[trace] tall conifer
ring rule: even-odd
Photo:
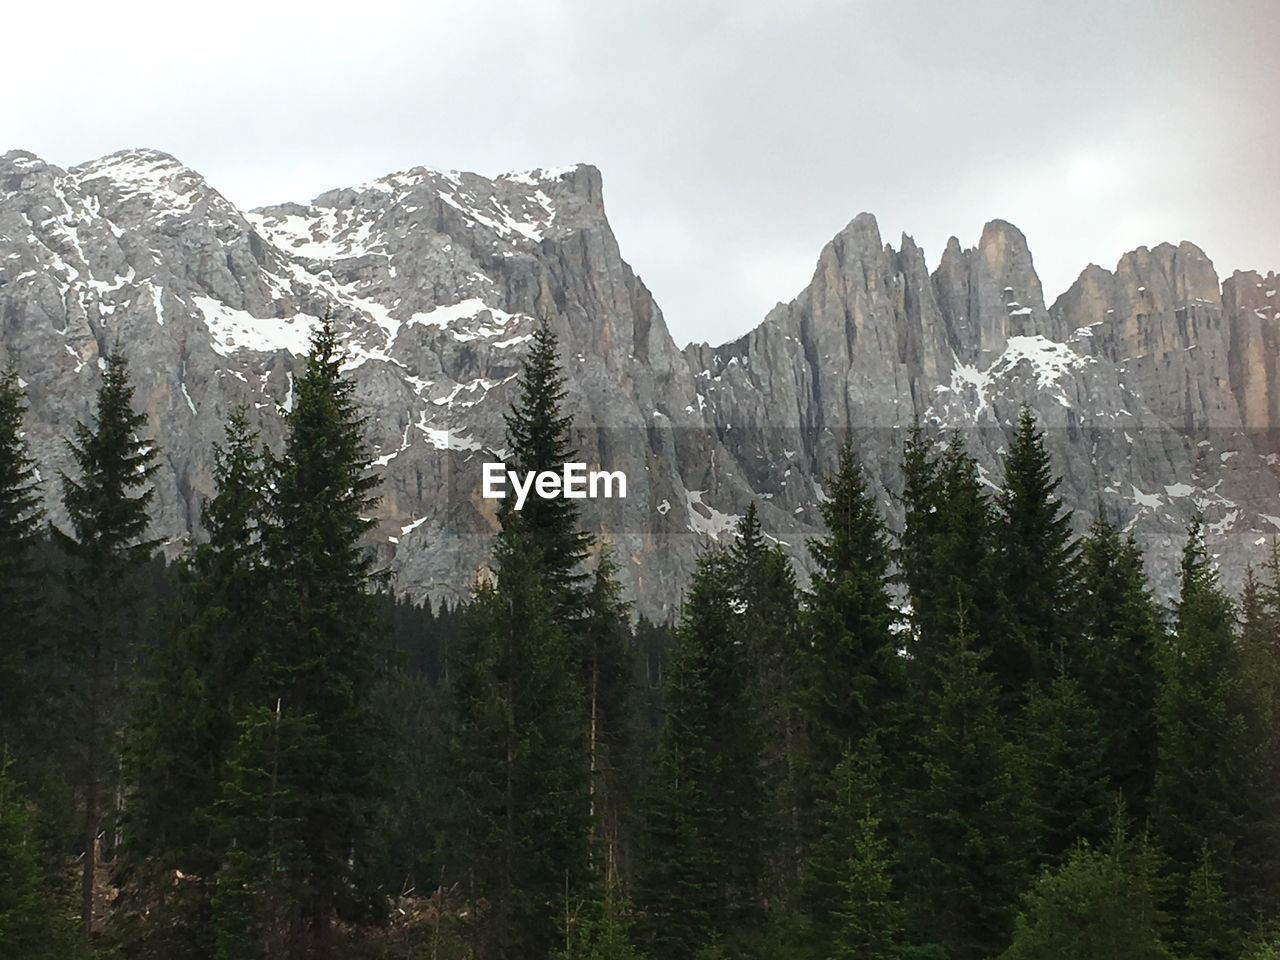
[[[762,893],[771,905],[779,905],[789,900],[799,878],[800,808],[800,767],[801,734],[798,701],[803,681],[798,632],[798,589],[790,562],[777,543],[769,543],[763,531],[756,506],[752,503],[738,524],[735,538],[726,555],[737,590],[738,627],[743,645],[746,696],[753,705],[751,720],[758,749],[757,770],[762,835]]]
[[[125,769],[133,788],[126,809],[125,841],[114,879],[121,892],[114,919],[128,950],[170,957],[202,957],[210,936],[207,926],[209,893],[223,857],[215,831],[226,763],[241,735],[239,724],[245,711],[263,691],[252,689],[252,670],[263,636],[259,631],[269,612],[266,599],[270,575],[263,562],[261,536],[267,483],[257,437],[241,408],[228,419],[225,443],[214,447],[215,496],[204,506],[202,517],[208,538],[182,566],[171,640],[142,671],[124,752]]]
[[[506,415],[507,441],[510,450],[507,459],[512,469],[523,472],[558,471],[576,455],[571,438],[572,418],[563,411],[566,381],[558,360],[558,340],[545,319],[534,331],[530,349],[521,369],[518,398]],[[563,497],[546,498],[529,497],[519,515],[526,537],[543,564],[552,593],[556,616],[566,627],[583,616],[586,596],[589,591],[588,575],[583,568],[590,538],[579,529],[579,509],[575,500]]]
[[[0,757],[12,755],[17,749],[20,735],[34,705],[31,668],[42,640],[39,630],[39,592],[35,553],[43,517],[36,467],[26,446],[23,430],[25,395],[13,370],[0,374],[0,621],[5,627],[0,633]]]
[[[1183,553],[1181,590],[1177,606],[1177,632],[1162,653],[1160,688],[1158,697],[1159,753],[1153,804],[1155,832],[1175,874],[1182,879],[1184,892],[1178,903],[1180,914],[1187,905],[1185,882],[1201,862],[1205,851],[1219,863],[1230,864],[1242,851],[1251,825],[1245,813],[1251,778],[1249,768],[1253,757],[1232,602],[1222,590],[1197,520],[1192,524]],[[1244,891],[1230,873],[1224,878],[1236,909],[1244,911]]]
[[[299,755],[299,769],[279,773],[300,792],[298,815],[302,850],[290,879],[300,899],[300,939],[322,952],[329,948],[336,919],[365,920],[378,906],[379,895],[371,888],[365,862],[370,846],[368,830],[386,754],[385,732],[371,701],[379,675],[379,629],[373,593],[375,578],[364,540],[377,484],[363,432],[364,422],[353,399],[354,383],[341,373],[345,357],[332,326],[327,323],[314,334],[304,373],[297,378],[283,457],[275,464],[267,504],[268,523],[264,532],[264,560],[271,569],[269,614],[264,625],[264,641],[254,662],[255,707],[266,710],[279,702],[281,714],[308,723],[320,745]],[[310,762],[317,750],[325,761]]]
[[[1079,549],[1071,533],[1071,513],[1064,508],[1056,494],[1060,480],[1052,475],[1052,466],[1031,408],[1023,405],[1015,436],[1004,461],[1004,485],[996,500],[999,516],[998,545],[1010,630],[994,644],[990,666],[1007,689],[1028,695],[1036,688],[1044,689],[1065,666],[1066,646],[1076,632],[1074,622],[1076,567]]]
[[[927,942],[941,943],[956,960],[974,960],[991,956],[1007,944],[1015,899],[1028,876],[1026,807],[1018,777],[1018,753],[997,710],[998,697],[993,679],[982,667],[983,654],[976,650],[961,620],[960,629],[932,659],[927,689],[931,691],[922,709],[912,759],[922,772],[922,782],[904,799],[907,820],[903,830],[903,888],[907,895],[913,934]]]
[[[1106,767],[1112,788],[1119,791],[1131,815],[1140,823],[1146,820],[1155,779],[1157,734],[1156,711],[1159,654],[1165,636],[1159,611],[1145,581],[1141,554],[1132,536],[1122,537],[1116,527],[1101,515],[1095,519],[1081,547],[1081,595],[1077,606],[1080,638],[1068,658],[1068,672],[1079,679],[1085,694],[1098,712],[1106,750]]]
[[[732,564],[722,550],[713,550],[702,557],[691,583],[667,669],[664,693],[666,709],[647,806],[644,864],[637,897],[645,916],[644,929],[654,960],[676,960],[693,955],[716,937],[749,921],[759,875],[761,831],[759,818],[758,757],[745,681],[744,651],[738,641],[737,593]]]
[[[828,497],[819,508],[828,533],[807,543],[817,569],[813,576],[806,620],[808,647],[803,699],[811,779],[816,785],[829,776],[846,752],[866,737],[891,725],[905,694],[905,666],[894,633],[896,616],[889,591],[891,546],[876,503],[868,491],[852,447],[845,444],[840,453],[835,474],[827,480]]]
[[[153,445],[140,435],[147,418],[132,409],[133,392],[124,356],[116,350],[107,357],[93,425],[78,424],[68,446],[78,476],[62,475],[63,498],[72,530],[57,537],[72,559],[69,646],[74,647],[76,685],[74,722],[82,748],[78,761],[83,817],[81,872],[81,923],[87,937],[94,921],[99,855],[98,845],[106,798],[104,787],[116,764],[119,723],[119,679],[129,664],[131,627],[128,618],[135,600],[128,578],[151,555],[156,542],[144,538],[149,522],[148,507],[155,492],[149,481],[155,470]]]

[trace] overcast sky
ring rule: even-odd
[[[1275,0],[965,0],[884,0],[469,0],[333,4],[224,0],[218,3],[26,3],[4,9],[6,93],[0,103],[0,151],[21,146],[65,167],[131,145],[172,152],[242,207],[298,199],[417,164],[487,173],[587,161],[603,170],[607,208],[624,255],[654,291],[677,341],[730,339],[755,326],[775,302],[792,298],[808,280],[822,245],[861,210],[875,212],[887,242],[911,233],[934,265],[949,235],[972,246],[989,218],[1006,218],[1026,231],[1050,302],[1090,260],[1112,268],[1121,253],[1138,245],[1192,239],[1220,269],[1280,269],[1280,15]]]

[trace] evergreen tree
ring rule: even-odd
[[[27,450],[22,429],[26,400],[15,371],[0,373],[0,622],[5,625],[0,637],[0,756],[11,755],[17,748],[33,706],[33,674],[31,666],[40,645],[38,568],[35,557],[43,516],[35,464]]]
[[[828,533],[807,543],[816,565],[806,619],[807,658],[802,697],[807,745],[807,776],[812,796],[853,744],[890,726],[905,697],[905,668],[894,635],[895,615],[889,590],[891,549],[881,516],[865,484],[851,446],[845,444],[840,453],[836,473],[827,481],[828,499],[819,506]]]
[[[773,906],[786,902],[798,879],[798,850],[800,838],[800,789],[797,760],[801,737],[798,702],[802,681],[798,637],[798,591],[791,563],[778,545],[767,543],[753,502],[737,525],[737,536],[728,549],[728,561],[737,590],[738,630],[743,642],[746,696],[752,705],[752,719],[759,752],[757,769],[761,819],[762,895]]]
[[[593,579],[583,568],[590,539],[578,529],[578,509],[574,500],[533,498],[519,511],[504,503],[494,555],[495,581],[479,587],[469,615],[465,642],[451,669],[455,731],[452,742],[461,776],[455,804],[458,839],[455,861],[468,863],[467,887],[474,902],[489,902],[492,912],[473,928],[473,948],[481,957],[543,956],[555,941],[556,919],[601,896],[601,889],[589,890],[592,878],[606,886],[619,882],[623,865],[629,741],[632,731],[626,614],[612,562],[604,558]],[[536,332],[521,373],[519,397],[506,418],[510,462],[521,471],[558,470],[574,456],[570,439],[571,419],[562,413],[564,378],[558,366],[556,338],[545,321]]]
[[[1023,712],[1020,743],[1022,754],[1020,777],[1026,790],[1031,815],[1036,859],[1041,863],[1060,864],[1080,840],[1096,845],[1105,839],[1112,800],[1106,774],[1104,742],[1097,713],[1088,702],[1077,681],[1062,674],[1046,691],[1033,693]]]
[[[571,930],[564,949],[553,954],[551,960],[644,960],[644,955],[637,950],[631,941],[630,932],[630,921],[626,903],[610,896],[605,898],[591,915]]]
[[[1064,509],[1056,494],[1060,480],[1053,476],[1050,460],[1030,407],[1023,405],[1015,436],[1004,462],[1004,486],[997,499],[1000,522],[999,546],[1008,619],[1012,629],[995,643],[989,664],[1006,690],[1016,697],[1028,695],[1035,686],[1045,687],[1065,666],[1066,644],[1075,632],[1073,607],[1079,549],[1071,533],[1071,513]]]
[[[1171,960],[1171,954],[1161,939],[1165,919],[1158,907],[1158,883],[1153,852],[1144,842],[1132,843],[1120,831],[1105,850],[1083,844],[1075,849],[1063,865],[1046,870],[1025,895],[1010,948],[1002,954],[1002,960]]]
[[[916,657],[921,655],[924,638],[934,636],[938,631],[938,608],[945,605],[945,597],[938,596],[940,575],[936,546],[939,540],[938,507],[939,483],[939,463],[931,448],[931,442],[917,418],[904,441],[902,462],[904,525],[897,544],[898,576],[911,601],[911,625]]]
[[[1273,939],[1256,944],[1244,954],[1244,960],[1280,960],[1280,939]]]
[[[558,362],[556,336],[545,319],[536,329],[519,378],[519,396],[506,416],[508,461],[515,471],[558,471],[576,456],[570,438],[572,418],[563,412],[566,381]],[[529,541],[541,559],[552,595],[557,619],[567,628],[583,616],[589,585],[583,566],[591,539],[579,529],[579,509],[575,500],[562,497],[551,498],[529,497],[519,515]]]
[[[904,455],[906,525],[899,554],[901,574],[910,594],[916,657],[925,661],[946,647],[963,622],[977,648],[999,658],[1013,633],[1004,612],[1005,603],[999,573],[995,520],[989,498],[984,494],[975,461],[966,453],[961,436],[954,433],[941,457],[930,455],[918,428],[910,437]],[[1001,703],[1009,706],[1015,702],[1015,687],[1008,675],[1000,677]]]
[[[1215,867],[1212,855],[1207,846],[1202,849],[1200,862],[1188,879],[1185,901],[1185,915],[1182,922],[1182,957],[1186,960],[1235,960],[1240,954],[1240,940],[1236,926],[1237,920],[1229,906],[1222,885],[1222,876]]]
[[[104,784],[116,765],[120,675],[128,665],[130,626],[128,618],[137,600],[129,583],[130,574],[146,562],[156,543],[143,538],[149,524],[148,507],[155,492],[149,481],[155,469],[153,444],[139,436],[147,417],[132,410],[133,393],[124,356],[116,350],[107,357],[103,381],[97,393],[96,424],[78,424],[68,448],[79,477],[62,476],[63,499],[71,524],[71,534],[59,533],[58,538],[72,560],[70,583],[72,606],[68,636],[76,683],[74,723],[82,749],[78,777],[83,802],[81,921],[86,937],[93,925],[98,863],[98,844],[105,804]]]
[[[1016,775],[1018,756],[997,710],[997,691],[962,621],[956,635],[931,659],[926,701],[919,707],[918,730],[912,760],[922,773],[922,782],[906,799],[907,812],[902,842],[903,882],[911,917],[910,930],[923,941],[941,943],[956,960],[989,957],[1007,944],[1015,899],[1026,877],[1026,814]]]
[[[0,946],[5,956],[30,960],[70,960],[74,955],[75,929],[70,906],[57,889],[50,889],[50,878],[42,867],[33,823],[26,803],[11,780],[4,761],[0,757]]]
[[[239,722],[248,701],[250,674],[261,637],[258,631],[267,613],[265,588],[270,579],[261,554],[261,526],[266,487],[258,440],[241,408],[228,419],[225,445],[214,447],[216,495],[204,507],[203,520],[208,539],[182,567],[173,640],[143,672],[124,752],[126,774],[133,788],[125,813],[125,841],[114,876],[120,892],[114,921],[129,952],[148,951],[167,958],[202,957],[207,944],[208,892],[224,854],[212,832],[226,761],[240,736]]]
[[[1194,522],[1184,549],[1176,635],[1161,657],[1161,684],[1158,698],[1159,756],[1153,804],[1156,833],[1176,872],[1185,878],[1198,866],[1206,842],[1212,855],[1230,861],[1243,834],[1240,802],[1247,793],[1252,752],[1248,745],[1249,727],[1241,700],[1240,669],[1231,602],[1221,589],[1205,547],[1199,523]]]
[[[1245,822],[1249,825],[1249,836],[1233,863],[1242,889],[1255,891],[1251,899],[1255,910],[1269,911],[1280,892],[1280,879],[1274,866],[1280,859],[1280,544],[1273,543],[1261,580],[1249,572],[1242,600],[1241,647],[1243,700],[1250,729],[1247,740],[1252,749],[1249,792],[1242,798]]]
[[[1112,788],[1120,792],[1132,816],[1140,822],[1147,818],[1156,769],[1156,707],[1159,653],[1164,635],[1159,612],[1144,579],[1142,557],[1131,534],[1126,538],[1103,516],[1097,517],[1082,545],[1081,596],[1077,607],[1081,632],[1080,641],[1068,658],[1068,672],[1079,678],[1083,689],[1098,713],[1106,751],[1106,766]]]
[[[354,384],[341,373],[344,357],[331,324],[326,324],[314,335],[304,374],[297,378],[283,455],[273,470],[263,541],[264,559],[272,573],[263,641],[254,662],[252,686],[257,704],[281,703],[282,716],[306,719],[322,742],[323,763],[280,772],[285,780],[296,783],[303,807],[298,812],[303,849],[294,878],[302,921],[295,937],[323,954],[330,946],[334,920],[368,920],[380,905],[367,870],[370,819],[382,790],[379,780],[387,753],[384,728],[371,706],[381,669],[377,646],[380,639],[371,558],[363,544],[377,479],[368,472],[371,461],[363,436],[363,420],[353,399]]]
[[[637,727],[636,668],[628,626],[629,606],[623,599],[612,557],[602,556],[593,576],[584,625],[588,644],[587,668],[583,686],[589,712],[588,741],[589,789],[592,820],[592,853],[595,873],[606,890],[616,890],[627,879],[632,819],[632,798],[638,788],[635,755],[639,733]]]
[[[832,955],[843,958],[873,960],[898,957],[903,938],[904,912],[893,887],[891,875],[893,862],[878,813],[886,804],[880,785],[883,774],[883,758],[873,738],[867,738],[846,754],[831,774],[831,782],[820,804],[821,831],[806,871],[807,899],[812,916],[831,944]]]
[[[287,713],[279,700],[273,710],[263,707],[249,708],[240,724],[238,740],[226,763],[216,814],[219,845],[226,851],[211,895],[210,937],[199,945],[207,957],[210,944],[214,960],[280,960],[308,954],[300,945],[305,939],[304,925],[313,921],[308,914],[308,888],[311,870],[307,819],[311,816],[309,792],[334,764],[332,751],[312,717]]]
[[[555,618],[554,601],[545,583],[541,559],[518,523],[507,523],[496,543],[493,580],[478,586],[449,680],[453,705],[452,766],[457,789],[448,835],[447,863],[457,864],[469,903],[471,944],[476,958],[540,958],[564,938],[557,920],[570,906],[565,897],[581,897],[589,874],[589,770],[584,758],[582,690],[570,665],[570,643]]]
[[[738,641],[737,593],[732,564],[722,551],[713,551],[700,558],[682,614],[664,686],[666,709],[647,805],[645,859],[637,898],[644,912],[646,939],[656,960],[676,960],[693,955],[729,929],[749,923],[760,863],[758,756],[746,693],[744,656]]]

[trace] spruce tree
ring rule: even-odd
[[[86,938],[93,924],[98,864],[98,844],[106,799],[104,786],[116,763],[119,722],[119,679],[129,662],[130,615],[136,602],[129,575],[147,561],[156,544],[144,536],[149,524],[148,507],[155,492],[149,481],[156,468],[154,446],[139,435],[147,419],[132,409],[133,389],[129,382],[126,358],[116,350],[107,357],[93,425],[78,424],[68,446],[78,476],[62,475],[63,499],[71,524],[71,532],[57,535],[71,559],[68,645],[76,661],[73,722],[82,746],[78,776],[83,805],[81,919]]]
[[[531,498],[519,512],[506,502],[499,515],[501,526],[494,550],[494,581],[479,586],[469,614],[465,639],[450,669],[454,728],[452,748],[461,772],[454,805],[458,834],[453,857],[469,866],[464,882],[474,903],[485,899],[495,911],[473,927],[473,949],[483,957],[542,955],[564,934],[562,919],[605,894],[604,888],[621,880],[631,728],[626,617],[613,563],[604,558],[592,578],[584,565],[590,539],[578,529],[578,509],[574,500]],[[520,376],[520,393],[507,418],[508,463],[522,471],[558,470],[572,458],[571,419],[562,412],[565,380],[558,366],[556,338],[545,321],[536,332]]]
[[[905,696],[905,664],[899,655],[894,629],[896,617],[889,592],[891,547],[880,513],[865,484],[852,447],[845,444],[840,453],[835,474],[827,482],[828,497],[819,508],[828,533],[807,543],[815,565],[805,622],[807,645],[802,700],[807,745],[806,776],[813,796],[852,745],[891,726]]]
[[[644,861],[637,900],[645,916],[644,931],[654,960],[677,960],[694,955],[720,935],[749,921],[760,864],[758,757],[746,692],[744,654],[738,641],[737,591],[731,562],[720,549],[703,555],[691,583],[667,669],[664,695],[666,710],[646,806]]]
[[[1165,919],[1158,906],[1159,880],[1153,851],[1145,841],[1131,841],[1120,829],[1106,847],[1078,846],[1063,865],[1045,870],[1024,896],[1010,948],[1001,955],[1002,960],[1171,960],[1172,956],[1163,939]]]
[[[1187,880],[1184,914],[1181,925],[1182,957],[1186,960],[1235,960],[1240,954],[1240,936],[1237,927],[1237,913],[1230,908],[1222,883],[1222,875],[1216,868],[1213,856],[1207,845],[1201,851],[1200,862]]]
[[[918,707],[917,729],[911,762],[921,771],[921,782],[907,797],[902,843],[903,881],[911,917],[910,930],[923,941],[941,943],[956,960],[974,960],[990,956],[1007,945],[1015,898],[1027,876],[1027,816],[1018,778],[1018,754],[997,709],[998,695],[993,678],[983,668],[983,660],[961,619],[958,631],[930,660],[925,699]]]
[[[14,370],[0,374],[0,623],[5,624],[0,636],[0,757],[12,755],[16,751],[35,702],[32,685],[35,680],[31,668],[42,640],[39,622],[40,606],[36,553],[43,517],[35,462],[29,455],[23,433],[25,395]]]
[[[602,556],[593,575],[584,625],[589,649],[583,688],[589,714],[588,731],[589,800],[591,812],[593,874],[602,882],[603,892],[616,891],[625,884],[629,870],[628,856],[633,825],[633,797],[638,787],[635,757],[640,734],[637,725],[636,667],[628,624],[629,610],[616,577],[617,566],[608,554]]]
[[[1241,698],[1239,653],[1234,633],[1234,614],[1231,602],[1220,587],[1197,521],[1192,524],[1183,554],[1177,628],[1173,640],[1162,653],[1157,715],[1159,726],[1159,754],[1153,805],[1156,834],[1176,873],[1187,877],[1199,863],[1205,842],[1214,856],[1230,859],[1243,835],[1240,800],[1246,793],[1252,752],[1246,743],[1249,727]]]
[[[898,538],[896,553],[898,576],[910,599],[913,652],[917,657],[928,650],[925,638],[933,638],[938,632],[938,613],[946,598],[937,596],[940,578],[938,550],[938,530],[939,464],[937,456],[932,452],[930,439],[917,418],[904,441],[901,468],[903,479],[902,505],[904,512],[904,526]]]
[[[563,412],[566,379],[559,366],[557,338],[546,319],[534,331],[530,349],[520,372],[518,397],[506,417],[509,468],[519,471],[558,471],[576,456],[571,439],[572,418]],[[541,559],[553,598],[556,617],[566,628],[582,617],[589,584],[583,565],[591,539],[579,529],[579,509],[575,500],[563,497],[545,499],[530,496],[520,513],[524,534]]]
[[[333,752],[312,716],[288,712],[278,699],[273,709],[263,706],[248,708],[239,724],[239,737],[225,764],[214,817],[217,844],[225,851],[212,891],[206,936],[199,942],[200,956],[212,956],[213,960],[277,960],[308,955],[305,926],[315,920],[310,914],[310,843],[311,791],[333,766]],[[323,943],[317,952],[324,957]]]
[[[1022,406],[1015,437],[1004,460],[1004,487],[996,499],[999,516],[998,547],[1010,630],[995,642],[989,666],[1014,697],[1029,695],[1036,687],[1043,688],[1065,667],[1066,645],[1074,633],[1074,602],[1079,548],[1071,533],[1071,513],[1064,508],[1055,493],[1061,481],[1053,476],[1051,462],[1030,406]]]
[[[64,898],[43,869],[35,831],[27,800],[23,798],[10,778],[6,760],[0,756],[0,946],[5,956],[27,960],[71,960],[75,955],[75,929],[69,898]]]
[[[905,914],[892,883],[893,857],[882,827],[880,814],[887,802],[881,784],[884,774],[884,759],[872,736],[851,748],[833,770],[819,806],[820,831],[805,872],[806,903],[833,956],[849,958],[896,958],[903,939]]]
[[[207,942],[208,895],[224,853],[213,830],[227,760],[241,735],[239,722],[255,691],[249,689],[263,621],[267,616],[266,589],[271,577],[263,563],[261,538],[266,481],[257,434],[250,429],[244,409],[235,410],[228,421],[225,444],[214,448],[215,495],[203,508],[203,524],[208,538],[182,566],[172,640],[143,670],[124,750],[125,772],[133,786],[125,812],[125,843],[114,875],[119,891],[115,921],[126,949],[171,957],[202,957]]]
[[[583,899],[589,875],[590,779],[582,720],[586,714],[568,640],[556,619],[553,597],[544,580],[541,559],[519,523],[506,523],[495,548],[493,578],[478,585],[449,676],[452,709],[451,766],[456,789],[447,836],[446,864],[454,864],[469,903],[471,948],[477,958],[541,957],[565,938],[560,919]]]
[[[966,453],[960,433],[953,434],[941,456],[931,456],[919,429],[910,436],[904,455],[906,524],[899,553],[901,574],[910,594],[916,658],[926,661],[947,646],[963,622],[977,649],[987,651],[995,661],[985,668],[993,671],[1010,658],[1006,655],[1015,635],[1005,614],[1005,602],[999,573],[995,518],[989,498],[983,490],[975,461]],[[998,678],[1002,705],[1009,709],[1016,704],[1018,686],[1007,669]]]
[[[1019,777],[1026,791],[1032,828],[1035,861],[1056,865],[1062,862],[1080,840],[1096,845],[1105,839],[1113,799],[1108,784],[1105,756],[1105,744],[1097,711],[1090,705],[1078,683],[1072,678],[1061,674],[1046,690],[1033,692],[1021,715],[1021,760]]]
[[[1242,887],[1257,892],[1251,897],[1256,909],[1268,910],[1280,892],[1280,879],[1274,865],[1280,861],[1280,545],[1274,542],[1260,578],[1249,572],[1241,605],[1242,620],[1240,632],[1243,696],[1249,727],[1248,739],[1253,755],[1249,788],[1244,805],[1246,822],[1251,825],[1244,848],[1237,852],[1234,865]]]
[[[631,919],[628,914],[628,905],[615,897],[607,896],[595,911],[574,928],[563,950],[559,950],[552,954],[552,960],[645,960],[644,955],[637,950],[631,939]]]
[[[325,762],[282,771],[280,776],[296,784],[302,800],[298,814],[303,848],[293,878],[302,918],[297,938],[323,953],[330,945],[335,920],[366,920],[378,910],[380,897],[366,873],[370,818],[382,789],[379,780],[387,753],[384,727],[371,705],[381,669],[378,649],[380,629],[373,592],[376,580],[364,541],[378,479],[368,472],[372,461],[363,436],[364,421],[353,399],[354,384],[341,373],[345,357],[332,326],[326,323],[314,336],[304,373],[297,378],[283,454],[273,471],[263,538],[264,561],[271,569],[269,608],[252,680],[258,706],[279,702],[284,716],[306,719],[322,742]]]
[[[790,562],[777,544],[769,544],[761,526],[755,503],[751,504],[738,524],[735,538],[726,555],[737,590],[738,631],[743,641],[746,696],[752,705],[752,720],[758,749],[757,770],[761,821],[762,893],[772,906],[785,903],[797,883],[799,866],[797,854],[800,840],[800,784],[797,763],[801,739],[798,699],[803,682],[798,635],[798,589]]]
[[[1116,527],[1101,515],[1093,522],[1081,550],[1081,595],[1077,606],[1081,635],[1068,658],[1068,672],[1077,678],[1098,713],[1106,751],[1106,767],[1112,788],[1120,793],[1131,815],[1141,823],[1147,818],[1155,779],[1156,759],[1156,710],[1159,653],[1165,637],[1159,611],[1146,583],[1141,554],[1132,536],[1122,537]]]

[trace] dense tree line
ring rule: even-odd
[[[159,560],[147,517],[156,450],[134,408],[124,357],[108,358],[93,418],[67,441],[76,473],[59,479],[68,525],[51,531],[41,511],[43,482],[22,440],[23,385],[10,373],[0,383],[0,953],[45,959],[99,956],[225,960],[423,956],[480,960],[710,960],[714,958],[1267,960],[1280,950],[1280,552],[1250,578],[1238,603],[1220,586],[1198,522],[1188,532],[1176,605],[1165,611],[1148,588],[1137,544],[1104,516],[1076,537],[1033,415],[1024,409],[1005,460],[1003,488],[989,493],[961,439],[913,427],[903,441],[903,529],[889,530],[849,445],[840,450],[820,508],[825,532],[807,544],[815,570],[806,586],[750,507],[730,540],[705,549],[672,627],[632,620],[607,543],[583,533],[574,500],[536,500],[500,511],[491,559],[464,607],[432,610],[396,599],[365,548],[377,483],[337,337],[327,328],[314,340],[280,451],[265,448],[244,409],[229,416],[199,545],[172,567]],[[510,464],[517,470],[553,469],[573,458],[556,339],[545,324],[536,332],[506,424]]]

